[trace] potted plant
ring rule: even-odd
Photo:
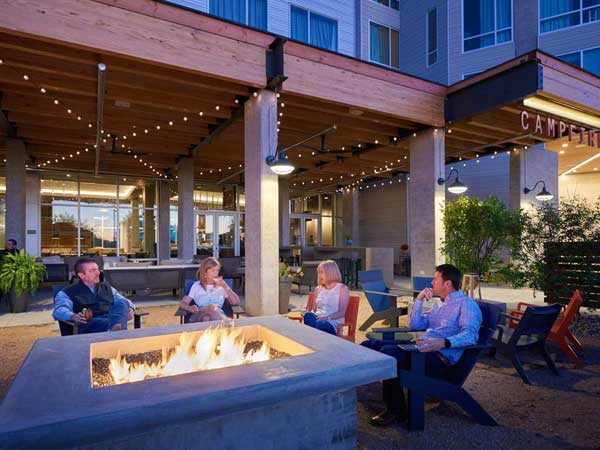
[[[294,279],[300,278],[304,275],[301,268],[294,269],[284,262],[279,262],[279,314],[287,314],[289,311],[289,302],[291,290],[291,284]]]
[[[43,279],[45,272],[45,267],[42,263],[36,262],[34,257],[27,254],[24,250],[21,250],[14,254],[6,254],[3,258],[0,268],[0,289],[4,295],[8,296],[11,312],[16,313],[25,312],[30,301],[32,293],[34,294]]]

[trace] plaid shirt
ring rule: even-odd
[[[467,296],[461,291],[455,291],[446,297],[440,304],[434,303],[429,313],[422,313],[424,300],[415,300],[410,319],[410,329],[427,329],[423,337],[448,339],[451,343],[451,347],[462,347],[477,344],[479,332],[482,321],[482,317],[480,309],[476,302]],[[446,357],[451,365],[457,364],[464,350],[458,349],[442,349],[438,351]]]

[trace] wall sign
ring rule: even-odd
[[[559,139],[568,136],[569,141],[578,140],[578,144],[586,144],[591,147],[595,146],[600,148],[600,136],[596,130],[590,130],[583,127],[549,117],[545,117],[538,114],[533,115],[526,111],[521,111],[520,118],[521,127],[523,131],[529,131],[532,133],[546,136],[555,139]]]

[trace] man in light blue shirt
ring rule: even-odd
[[[79,323],[79,333],[91,333],[111,330],[115,331],[127,328],[127,321],[133,318],[135,307],[131,301],[121,295],[107,282],[100,282],[100,272],[97,264],[92,258],[79,258],[75,265],[75,270],[80,282],[65,288],[56,295],[53,316],[55,320],[70,321]]]
[[[449,368],[458,362],[464,351],[459,348],[477,344],[482,318],[481,311],[476,302],[459,290],[462,276],[460,270],[449,264],[444,264],[437,267],[431,288],[425,288],[418,295],[414,303],[409,322],[411,330],[427,330],[420,338],[418,348],[419,352],[426,352],[426,375],[436,377],[443,377]],[[387,410],[371,419],[373,425],[385,426],[399,420],[406,420],[406,410],[403,389],[398,378],[383,381],[383,395]],[[380,351],[398,359],[398,370],[410,367],[410,355],[396,345],[382,347]],[[423,313],[423,304],[438,295],[442,301],[438,304],[434,303],[428,313]]]

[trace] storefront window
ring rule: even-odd
[[[80,198],[81,206],[95,206],[102,207],[115,205],[117,202],[117,186],[115,177],[97,177],[93,182],[85,181],[80,181]]]
[[[42,255],[60,254],[63,255],[77,255],[78,248],[77,243],[78,234],[77,207],[64,205],[51,205],[45,204],[41,206],[41,249]]]

